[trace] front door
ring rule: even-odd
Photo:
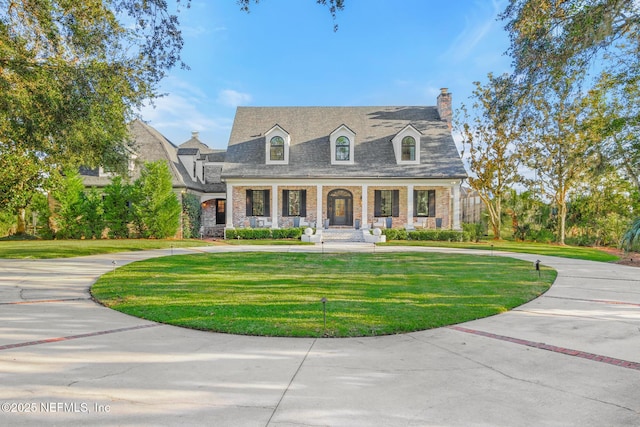
[[[225,208],[226,200],[222,199],[218,199],[217,201],[216,212],[216,224],[225,224],[226,222],[226,215]]]
[[[334,190],[328,194],[328,216],[331,226],[353,226],[353,198],[351,193],[346,190]]]

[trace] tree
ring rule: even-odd
[[[633,184],[637,191],[640,191],[640,88],[636,82],[628,82],[624,84],[616,84],[613,76],[605,72],[600,77],[594,88],[589,92],[588,103],[588,118],[585,127],[592,146],[599,156],[601,169],[609,166],[619,170]]]
[[[332,17],[335,21],[338,11],[343,11],[344,7],[345,0],[315,0],[317,4],[327,6]],[[250,11],[251,3],[259,4],[259,0],[236,0],[242,11],[248,12]],[[334,31],[337,31],[339,25],[335,24],[334,27]]]
[[[640,250],[640,218],[637,218],[623,237],[622,242],[624,248],[628,251],[636,250]]]
[[[583,99],[573,88],[571,76],[552,84],[550,90],[546,89],[534,92],[532,103],[527,115],[529,130],[523,152],[529,167],[536,171],[541,189],[554,203],[558,210],[557,243],[565,244],[567,208],[567,202],[570,191],[579,183],[584,180],[593,163],[589,156],[589,145],[583,131],[584,110]]]
[[[134,210],[141,223],[141,233],[143,237],[165,238],[174,236],[180,227],[181,204],[173,191],[171,173],[166,162],[160,160],[153,162],[146,162],[140,176],[134,184],[136,195],[134,199]]]
[[[183,43],[176,15],[169,13],[166,0],[58,1],[0,0],[0,170],[22,156],[38,167],[40,175],[68,167],[104,165],[123,168],[128,145],[127,124],[143,101],[154,98],[157,84],[180,59],[180,51]],[[3,192],[28,193],[21,182],[3,181]]]
[[[115,176],[111,181],[111,183],[104,188],[104,199],[103,204],[105,224],[110,238],[127,238],[129,235],[129,225],[132,215],[130,206],[133,192],[132,187],[124,182],[120,176]]]
[[[182,211],[183,223],[182,232],[184,238],[200,237],[201,217],[201,208],[199,198],[192,194],[183,194],[182,201]]]
[[[84,186],[78,171],[73,168],[64,172],[62,179],[56,189],[52,191],[52,196],[55,201],[53,214],[57,238],[72,238],[76,239],[82,237],[82,228],[81,223],[83,220],[83,198]]]
[[[0,144],[0,209],[12,212],[17,216],[16,234],[26,234],[26,210],[33,199],[47,187],[48,178],[52,172],[46,173],[47,168],[39,157],[33,152],[22,150],[13,144]]]
[[[104,218],[104,214],[103,197],[100,191],[98,191],[95,187],[83,193],[82,207],[83,217],[83,236],[88,239],[101,238],[105,227]]]
[[[515,74],[531,85],[547,84],[566,75],[586,75],[589,71],[589,67],[601,59],[618,58],[616,62],[620,76],[638,75],[638,54],[640,50],[640,5],[637,1],[621,0],[511,0],[501,17],[506,23],[506,28],[510,35],[510,44],[509,53],[514,59]]]
[[[463,118],[456,124],[463,138],[463,159],[466,155],[471,174],[468,180],[471,187],[476,190],[486,206],[495,239],[500,239],[502,208],[502,202],[510,187],[519,177],[518,170],[519,158],[516,154],[515,145],[520,138],[520,110],[514,95],[513,86],[507,75],[496,77],[489,73],[487,84],[483,85],[475,81],[476,88],[473,93],[475,116],[470,118],[463,104],[462,109]]]

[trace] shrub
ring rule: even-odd
[[[272,238],[277,239],[299,239],[303,233],[304,229],[305,228],[295,227],[294,228],[272,229]]]
[[[469,234],[463,231],[449,230],[421,230],[417,231],[413,231],[408,233],[408,240],[427,241],[441,241],[460,242],[469,240]]]
[[[474,242],[479,242],[484,234],[484,224],[480,222],[474,223],[463,223],[462,226],[464,232],[468,234],[470,240]]]
[[[387,237],[387,241],[392,240],[406,240],[408,239],[408,235],[406,230],[404,229],[384,229],[381,233]]]

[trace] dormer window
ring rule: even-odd
[[[407,136],[402,139],[402,161],[415,161],[416,147],[416,139],[411,136]]]
[[[270,161],[284,161],[284,139],[280,136],[274,136],[270,142]]]
[[[330,134],[331,154],[331,164],[346,164],[350,165],[354,164],[354,147],[356,134],[345,125],[342,125]]]
[[[421,133],[413,125],[409,124],[403,128],[400,132],[398,132],[392,140],[393,147],[396,157],[396,162],[399,164],[420,164],[420,141]]]
[[[290,134],[277,124],[265,133],[265,150],[266,164],[289,164]]]
[[[345,136],[341,136],[336,140],[336,144],[335,159],[337,161],[350,161],[350,139]]]

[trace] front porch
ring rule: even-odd
[[[324,229],[341,229],[401,228],[410,229],[440,228],[460,230],[460,181],[430,180],[414,180],[404,183],[370,180],[359,184],[342,182],[315,184],[295,184],[286,182],[268,185],[258,182],[227,183],[227,193],[226,228],[269,228],[312,227]]]

